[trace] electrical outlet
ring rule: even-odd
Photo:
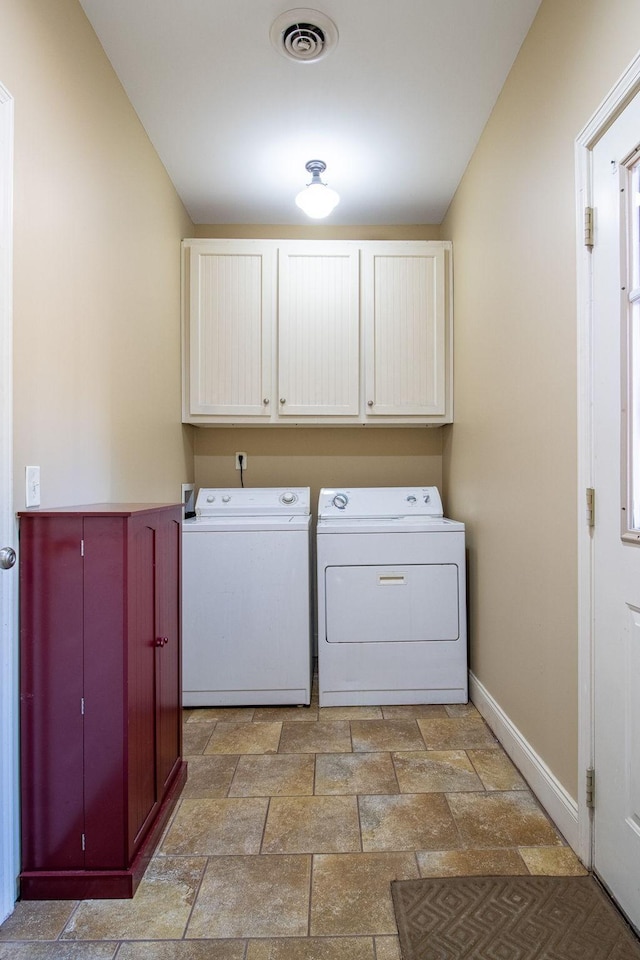
[[[25,503],[27,508],[40,506],[40,466],[26,466],[25,471]]]
[[[242,458],[242,471],[246,470],[247,466],[247,456],[246,452],[235,452],[235,466],[236,470],[240,470],[241,468],[240,458]]]

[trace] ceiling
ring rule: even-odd
[[[311,0],[313,8],[334,21],[339,39],[327,55],[314,63],[289,60],[270,42],[271,24],[293,6],[292,0],[79,0],[194,223],[302,224],[310,222],[294,203],[295,195],[309,179],[304,163],[317,158],[328,164],[323,179],[341,195],[341,202],[325,222],[337,224],[424,224],[441,222],[503,84],[539,6],[540,0]]]

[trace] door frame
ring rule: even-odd
[[[17,567],[2,573],[2,610],[0,616],[0,923],[12,912],[17,895],[17,878],[19,869],[18,680],[18,666]],[[12,546],[17,550],[17,527],[13,506],[13,430],[12,381],[13,358],[12,335],[13,213],[13,157],[14,101],[7,89],[0,83],[0,176],[3,180],[0,201],[0,418],[0,546]]]
[[[589,868],[593,865],[593,814],[587,805],[586,771],[594,765],[594,630],[593,626],[594,564],[593,537],[586,518],[586,490],[594,485],[593,436],[592,402],[593,398],[593,334],[592,265],[591,250],[585,243],[585,208],[593,206],[592,151],[603,134],[640,90],[640,52],[580,132],[575,142],[577,270],[577,310],[578,462],[578,683],[579,687],[578,706],[578,855]],[[596,519],[597,523],[597,495],[596,491]]]

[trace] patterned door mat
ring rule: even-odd
[[[469,877],[396,881],[391,884],[403,960],[640,960],[640,942],[593,877],[500,877]]]

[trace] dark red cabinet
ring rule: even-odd
[[[22,829],[21,896],[25,899],[131,897],[187,776],[181,756],[180,586],[181,507],[172,505],[99,504],[90,506],[20,513],[21,765]]]

